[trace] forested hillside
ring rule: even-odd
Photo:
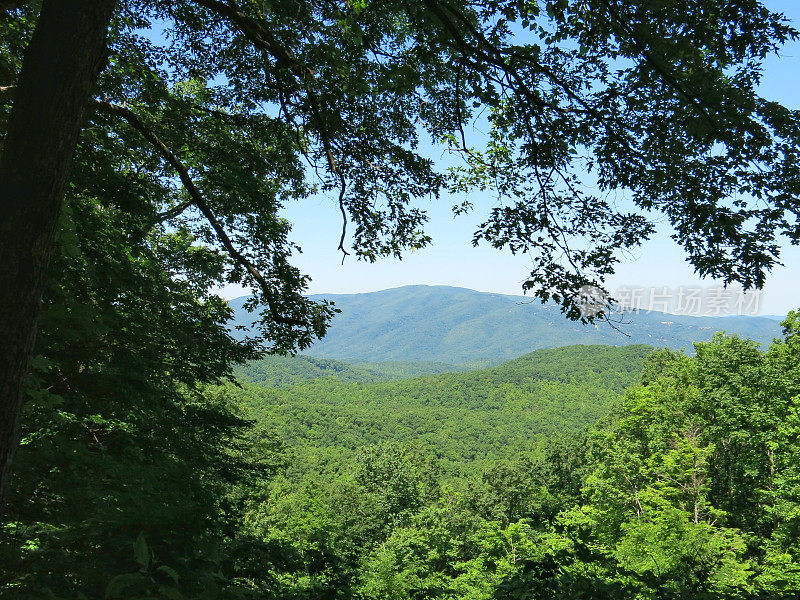
[[[493,368],[375,384],[353,383],[331,379],[319,380],[280,389],[272,389],[259,385],[247,385],[232,394],[243,399],[249,413],[261,424],[281,437],[296,451],[309,455],[308,461],[316,460],[320,449],[329,457],[337,453],[349,458],[359,447],[388,442],[421,443],[452,472],[470,472],[474,465],[533,451],[553,435],[570,435],[597,421],[607,413],[613,400],[638,379],[643,359],[653,348],[644,346],[618,348],[598,346],[573,346],[551,350],[541,350]]]
[[[286,386],[321,378],[332,378],[340,381],[366,383],[458,371],[466,371],[469,367],[425,361],[393,361],[353,364],[331,359],[322,359],[304,355],[293,356],[267,355],[257,360],[253,360],[236,366],[235,371],[236,376],[241,382],[257,383],[263,385]]]
[[[615,345],[641,344],[693,351],[693,341],[708,341],[718,330],[738,334],[767,345],[780,333],[780,325],[773,319],[746,316],[724,317],[698,317],[642,312],[627,315],[615,328],[603,322],[590,325],[567,321],[555,304],[542,304],[527,297],[484,293],[445,286],[408,286],[364,294],[312,296],[314,300],[330,299],[342,311],[334,317],[326,336],[312,345],[306,352],[312,356],[356,363],[379,361],[433,361],[455,365],[470,364],[486,366],[512,359],[537,349],[579,344],[602,344]],[[235,311],[234,325],[249,325],[253,319],[243,309],[244,297],[230,302]]]
[[[753,341],[721,336],[697,345],[695,356],[645,348],[572,347],[534,353],[493,369],[374,385],[319,382],[286,389],[245,388],[243,395],[260,425],[286,439],[284,470],[271,482],[262,500],[249,504],[248,529],[284,550],[285,561],[273,563],[272,577],[281,597],[316,598],[484,600],[665,599],[789,599],[800,589],[800,473],[800,313],[785,321],[786,337],[763,352]]]

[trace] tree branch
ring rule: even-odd
[[[304,321],[285,317],[278,312],[277,303],[270,283],[251,261],[236,248],[192,179],[187,168],[180,160],[137,115],[125,107],[101,101],[94,101],[94,107],[99,111],[121,117],[142,135],[156,150],[177,173],[182,183],[192,199],[176,207],[173,211],[181,207],[185,208],[191,205],[196,206],[206,219],[214,230],[220,242],[230,256],[245,269],[254,278],[261,288],[266,298],[271,317],[275,322],[295,326],[303,326],[308,324]]]
[[[346,181],[335,160],[333,151],[334,145],[327,127],[320,111],[320,104],[313,86],[315,73],[313,69],[299,60],[276,40],[272,33],[256,20],[241,10],[233,0],[226,2],[219,0],[192,0],[198,4],[216,13],[224,18],[248,39],[257,48],[273,57],[278,66],[285,68],[294,74],[306,94],[306,103],[321,140],[330,171],[340,179],[340,194],[339,203],[343,216],[343,232],[339,247],[343,251],[343,259],[349,254],[343,249],[344,235],[347,224],[347,214],[344,207],[343,198],[346,187]]]
[[[508,64],[507,59],[512,58],[530,65],[565,93],[568,98],[581,107],[581,112],[571,108],[571,112],[579,112],[592,118],[604,128],[608,136],[622,144],[631,155],[642,158],[641,152],[632,145],[630,140],[617,132],[609,121],[593,106],[577,93],[550,68],[528,55],[494,45],[466,16],[454,7],[441,0],[425,0],[425,4],[440,21],[448,32],[456,48],[465,59],[478,59],[499,70],[509,78],[514,80],[513,84],[509,82],[511,89],[525,97],[528,101],[561,113],[566,116],[567,110],[552,104],[546,103],[532,93],[527,84],[518,71]],[[458,27],[445,10],[453,16],[474,38],[476,44],[471,44],[462,37]]]
[[[274,58],[278,65],[286,68],[293,72],[300,80],[313,79],[315,73],[311,68],[297,60],[289,51],[279,44],[272,34],[254,19],[245,13],[233,2],[225,2],[218,0],[193,0],[198,4],[213,11],[230,22],[258,47],[268,52]]]
[[[332,149],[332,143],[320,113],[319,103],[312,86],[315,76],[314,70],[300,61],[288,50],[279,43],[272,34],[255,19],[245,13],[231,0],[227,3],[220,0],[193,0],[198,4],[215,12],[226,19],[258,48],[272,56],[278,65],[291,71],[299,81],[307,96],[308,107],[320,133],[330,170],[334,173],[338,172]]]
[[[219,240],[229,255],[247,270],[260,286],[266,297],[271,317],[278,323],[299,326],[306,325],[305,321],[284,317],[278,312],[273,292],[268,281],[263,275],[234,245],[193,181],[186,167],[180,160],[137,115],[125,107],[107,102],[95,100],[92,105],[99,111],[121,117],[137,130],[153,146],[178,174],[185,188],[190,195],[189,199],[170,209],[156,215],[157,222],[176,217],[191,206],[196,206],[213,228]],[[0,86],[0,98],[14,98],[16,86]]]
[[[348,222],[344,199],[346,191],[346,181],[342,173],[338,173],[340,181],[340,191],[338,201],[339,207],[343,218],[342,230],[338,248],[342,253],[342,265],[345,259],[349,254],[344,247]]]
[[[689,92],[681,83],[678,77],[671,73],[659,63],[648,47],[647,42],[641,40],[633,27],[628,24],[620,14],[616,11],[611,2],[603,0],[612,22],[615,22],[621,31],[629,36],[647,63],[673,91],[687,100],[694,106],[695,110],[701,114],[711,126],[715,133],[722,132],[719,125],[696,95]]]
[[[174,218],[178,216],[191,206],[194,205],[194,200],[191,198],[166,211],[156,214],[154,221],[158,223]]]

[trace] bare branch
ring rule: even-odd
[[[344,246],[348,220],[344,200],[346,189],[346,181],[344,177],[341,173],[338,173],[340,181],[340,192],[338,201],[343,221],[342,230],[338,248],[342,253],[342,264],[344,264],[344,260],[349,255]]]

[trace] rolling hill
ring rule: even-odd
[[[604,323],[588,326],[566,320],[555,305],[543,305],[530,298],[479,292],[456,287],[416,285],[360,294],[326,295],[342,311],[334,319],[328,335],[310,348],[306,354],[316,357],[356,363],[371,363],[387,361],[408,361],[477,367],[498,364],[536,350],[578,344],[601,344],[617,346],[644,344],[692,351],[692,342],[709,340],[715,332],[722,330],[767,344],[782,332],[779,322],[770,318],[742,316],[726,317],[689,317],[656,312],[631,314],[619,327],[623,333]],[[236,312],[233,324],[246,326],[252,323],[252,317],[242,309],[245,297],[230,301]]]
[[[417,442],[426,445],[456,471],[472,463],[510,456],[529,450],[553,436],[563,439],[606,415],[613,401],[629,386],[638,381],[643,360],[653,349],[647,346],[632,345],[623,348],[604,346],[573,346],[537,351],[494,367],[463,372],[376,383],[345,382],[326,377],[289,387],[276,387],[247,383],[233,391],[247,407],[249,414],[268,430],[275,433],[303,456],[321,456],[321,447],[326,460],[348,455],[362,446],[391,440]]]
[[[446,363],[419,361],[398,361],[351,364],[339,360],[318,358],[304,355],[294,356],[267,355],[261,359],[238,365],[235,370],[235,375],[239,381],[277,387],[283,387],[323,378],[329,378],[348,383],[370,383],[411,378],[426,375],[434,375],[448,372],[469,370],[467,368]]]

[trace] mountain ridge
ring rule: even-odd
[[[630,313],[626,322],[617,326],[624,334],[607,324],[585,325],[566,320],[556,305],[540,303],[533,298],[485,292],[450,286],[413,285],[357,294],[318,294],[309,298],[332,300],[341,311],[333,320],[327,336],[305,351],[306,355],[355,363],[395,361],[422,361],[461,365],[472,363],[487,366],[516,358],[538,349],[555,348],[576,344],[624,346],[640,344],[693,351],[692,342],[710,340],[714,333],[721,330],[766,344],[781,334],[780,323],[774,319],[754,316],[728,316],[698,317],[656,312]],[[246,296],[229,301],[236,313],[231,325],[251,326],[252,318],[241,309]]]

